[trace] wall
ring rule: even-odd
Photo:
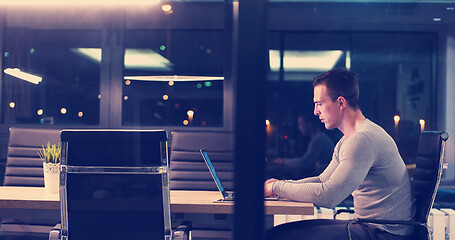
[[[449,165],[449,169],[445,172],[444,180],[448,180],[453,181],[455,180],[455,93],[455,51],[455,25],[448,28],[447,39],[446,63],[444,67],[445,67],[446,83],[445,93],[446,97],[445,112],[445,129],[449,134],[449,139],[446,145],[446,161]]]

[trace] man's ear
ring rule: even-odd
[[[339,98],[338,96],[337,102],[339,105],[340,109],[344,109],[346,107],[347,103],[346,99],[344,97],[340,96]]]

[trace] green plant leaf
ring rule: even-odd
[[[47,144],[48,145],[43,145],[41,150],[39,152],[38,150],[38,155],[43,162],[50,163],[60,163],[61,155],[61,148],[60,144],[55,144],[51,145],[49,141]]]

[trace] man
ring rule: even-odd
[[[303,114],[299,114],[297,121],[298,123],[298,128],[302,135],[307,136],[310,138],[307,149],[303,156],[294,158],[277,158],[268,162],[267,168],[269,172],[268,174],[272,176],[286,176],[287,178],[298,179],[300,178],[314,176],[321,173],[328,165],[332,156],[334,145],[331,139],[325,133],[321,131],[321,123],[317,117]]]
[[[332,159],[329,165],[319,176],[307,178],[296,181],[285,181],[274,179],[270,179],[265,182],[265,196],[275,195],[296,201],[309,202],[322,207],[333,208],[352,193],[356,217],[363,218],[398,220],[408,220],[413,219],[415,208],[411,194],[410,180],[403,161],[393,140],[382,128],[364,117],[358,105],[358,99],[359,95],[357,74],[346,69],[334,69],[315,78],[313,82],[315,107],[314,112],[327,129],[338,128],[344,135],[335,146]],[[328,220],[318,219],[280,225],[271,230],[268,235],[268,239],[341,239],[346,238],[346,222],[341,220]],[[352,227],[353,239],[374,239],[374,235],[380,239],[403,239],[412,232],[412,227],[395,226],[391,225],[381,226],[370,224],[354,224]]]

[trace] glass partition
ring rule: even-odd
[[[7,124],[67,125],[98,125],[100,117],[100,82],[101,40],[100,31],[88,30],[55,30],[33,29],[22,27],[5,27],[3,43],[4,47],[2,66],[3,79],[2,84],[2,123]]]
[[[426,124],[426,129],[437,129],[437,117],[435,113],[435,75],[437,38],[434,32],[390,32],[359,31],[338,33],[334,32],[302,33],[280,33],[282,51],[269,49],[270,62],[269,87],[274,94],[268,94],[268,117],[272,126],[276,126],[277,133],[269,133],[275,137],[269,140],[269,146],[276,146],[275,153],[285,157],[294,157],[304,155],[307,138],[298,131],[297,122],[297,116],[303,112],[311,114],[313,110],[313,101],[312,82],[313,78],[333,68],[349,68],[359,74],[360,99],[361,109],[366,116],[386,129],[395,139],[406,162],[412,164],[422,124]],[[334,143],[342,135],[335,129],[326,133],[332,136]],[[395,125],[394,116],[400,116],[400,122]],[[283,66],[278,65],[282,62]]]
[[[128,30],[125,34],[125,44],[122,110],[122,126],[157,126],[222,127],[223,123],[224,49],[224,32],[220,30]]]
[[[444,63],[440,60],[445,56],[446,45],[447,31],[454,23],[453,14],[453,4],[421,2],[421,3],[396,1],[388,3],[381,2],[357,1],[336,2],[332,1],[316,2],[310,1],[292,2],[271,1],[269,9],[269,65],[267,101],[267,118],[269,122],[267,133],[267,158],[303,156],[310,138],[299,130],[297,115],[313,115],[313,78],[333,68],[347,68],[359,73],[360,106],[365,116],[385,129],[396,141],[403,158],[407,164],[413,163],[420,132],[424,130],[437,130],[446,129],[444,112],[440,106],[445,103],[443,87],[445,83]],[[336,143],[342,135],[338,130],[324,131]]]
[[[235,169],[235,176],[262,177],[256,170],[262,173],[262,143],[266,143],[266,158],[301,156],[308,147],[309,138],[299,131],[298,113],[313,114],[313,78],[332,68],[349,68],[359,73],[361,108],[366,116],[383,127],[395,140],[406,163],[413,163],[419,133],[424,130],[445,130],[455,137],[453,84],[455,47],[455,4],[451,1],[387,1],[329,0],[321,1],[299,0],[292,1],[272,0],[267,2],[267,19],[256,7],[248,4],[260,0],[244,1],[167,1],[151,6],[129,7],[101,6],[101,9],[63,7],[57,12],[39,9],[14,10],[1,9],[0,30],[2,51],[1,66],[1,122],[5,129],[13,125],[69,127],[117,128],[163,128],[167,130],[226,131],[241,133],[246,141],[255,140],[243,145],[249,154],[243,155],[243,169]],[[449,168],[445,173],[445,179],[453,181],[455,174],[455,158],[454,145],[449,140],[446,151]],[[239,71],[239,63],[250,66],[251,61],[267,62],[266,78],[260,66],[256,73]],[[239,129],[234,120],[239,119],[251,125],[263,126],[262,108],[266,105],[266,137],[255,127]],[[260,189],[247,184],[237,184],[236,192],[249,192]],[[341,136],[340,131],[325,131],[335,144]],[[256,19],[267,25],[267,30],[262,31]],[[261,52],[263,40],[267,42],[269,48]],[[249,31],[241,31],[243,24],[250,26]],[[248,207],[263,207],[257,203]],[[242,40],[255,39],[257,43]]]

